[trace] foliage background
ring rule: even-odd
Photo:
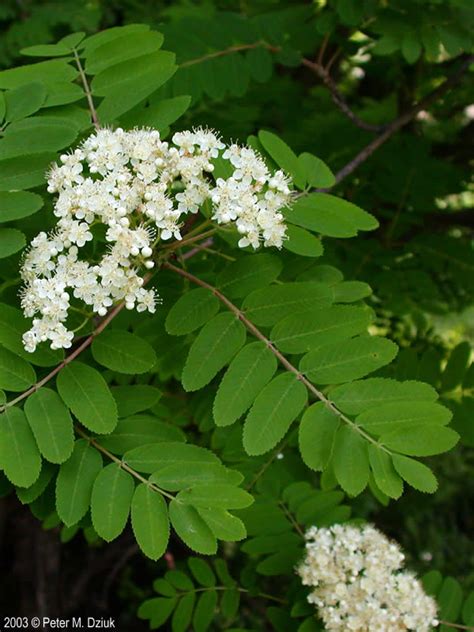
[[[185,65],[157,97],[190,94],[192,104],[172,129],[206,125],[220,129],[226,138],[244,138],[262,128],[274,130],[297,152],[310,151],[325,161],[336,174],[393,120],[463,64],[472,48],[473,10],[470,2],[459,0],[375,1],[331,0],[297,5],[292,2],[157,2],[111,1],[43,2],[6,0],[0,7],[0,67],[5,69],[26,62],[19,52],[23,47],[53,42],[74,31],[94,32],[117,25],[145,22],[165,34],[165,49],[176,52],[178,64]],[[465,595],[474,588],[473,513],[474,379],[465,377],[474,336],[473,315],[472,187],[469,180],[474,114],[471,84],[463,76],[449,92],[430,103],[338,185],[335,192],[375,214],[381,227],[364,238],[328,241],[323,262],[339,267],[347,278],[367,282],[374,289],[377,330],[402,346],[396,365],[397,377],[426,379],[444,391],[456,412],[455,424],[463,439],[453,451],[432,459],[432,467],[439,477],[440,489],[433,497],[408,490],[400,500],[385,506],[368,491],[351,502],[353,514],[371,520],[406,548],[410,565],[421,573],[434,568],[461,581]],[[61,612],[90,612],[98,615],[116,614],[122,625],[148,626],[135,620],[135,610],[158,575],[157,566],[141,558],[129,533],[105,548],[80,536],[65,544],[59,542],[56,529],[42,531],[27,510],[10,496],[0,504],[1,562],[4,570],[13,569],[13,582],[2,572],[1,612],[35,614],[39,605]],[[283,52],[275,54],[277,63],[253,59],[249,52],[228,51],[231,47],[252,45],[257,39],[238,18],[245,15],[285,44]],[[241,607],[247,629],[268,627],[265,602],[254,611],[251,600]],[[354,115],[348,116],[335,104],[321,69],[328,65],[339,95]],[[307,58],[323,62],[316,69],[300,63],[299,51]],[[278,578],[267,580],[266,593],[279,594]],[[189,555],[184,546],[176,545],[172,552],[177,561]],[[219,67],[220,50],[236,63]],[[209,73],[215,73],[217,86],[208,86]],[[435,54],[440,41],[444,48],[441,56]],[[454,352],[448,375],[445,363]],[[161,572],[172,562],[159,561]],[[360,129],[362,120],[371,129]],[[366,44],[376,42],[376,51]]]

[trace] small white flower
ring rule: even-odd
[[[370,525],[359,528],[348,525],[336,525],[329,528],[311,527],[306,534],[306,557],[297,570],[303,584],[312,587],[307,601],[316,606],[327,630],[337,632],[352,630],[359,632],[395,632],[403,630],[412,630],[418,632],[427,632],[439,623],[436,619],[437,608],[434,600],[425,593],[420,582],[410,573],[402,570],[404,556],[397,544],[391,541],[382,533]]]
[[[234,144],[227,148],[215,132],[202,128],[176,133],[173,137],[174,146],[161,140],[158,130],[140,129],[129,131],[100,129],[89,137],[74,152],[60,156],[60,164],[53,166],[48,175],[48,192],[57,193],[53,211],[59,222],[51,233],[40,232],[33,240],[24,258],[21,273],[24,283],[21,295],[21,304],[26,316],[34,318],[32,327],[23,337],[25,349],[32,353],[40,342],[49,341],[52,348],[70,348],[74,334],[66,328],[71,298],[80,300],[102,317],[115,302],[124,301],[127,309],[154,312],[158,300],[154,290],[144,290],[142,274],[154,267],[153,250],[157,242],[182,238],[180,230],[185,215],[198,212],[207,199],[213,202],[213,219],[219,224],[234,223],[241,237],[239,247],[282,246],[286,230],[280,209],[290,201],[289,181],[281,171],[271,174],[262,158],[250,148]],[[92,263],[80,257],[81,249],[93,240],[92,226],[97,224],[105,227],[106,250]],[[213,182],[210,177],[214,169],[213,160],[220,156],[229,161],[232,171],[230,177]]]

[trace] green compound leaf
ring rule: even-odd
[[[391,456],[380,447],[370,444],[368,447],[368,451],[370,464],[377,487],[385,494],[391,498],[397,499],[403,494],[403,484],[402,480],[395,470],[392,461]]]
[[[288,225],[286,229],[286,235],[288,238],[283,243],[284,248],[289,251],[302,256],[311,257],[320,257],[323,253],[323,246],[321,240],[306,230],[297,226]]]
[[[273,61],[271,53],[265,48],[262,46],[260,47],[251,49],[247,52],[246,56],[249,70],[252,76],[255,81],[264,83],[270,80],[273,70]]]
[[[445,621],[457,621],[462,608],[463,596],[463,591],[459,582],[451,576],[444,578],[440,589],[436,597],[439,607],[439,616]],[[442,625],[440,629],[444,632],[450,631],[450,626]]]
[[[26,488],[17,488],[16,491],[18,498],[22,504],[30,504],[42,495],[55,473],[57,468],[53,465],[45,461],[43,461],[39,476],[31,486]]]
[[[93,51],[104,44],[111,41],[122,38],[131,33],[145,33],[150,30],[150,26],[146,24],[128,24],[130,25],[110,28],[92,35],[82,41],[82,47],[84,50],[84,54],[86,57],[92,55]]]
[[[328,188],[333,186],[336,182],[334,174],[324,162],[310,153],[304,152],[298,156],[298,164],[301,171],[304,175],[307,184],[313,188]]]
[[[12,407],[7,409],[0,416],[0,466],[9,480],[15,485],[26,488],[31,486],[39,478],[41,467],[41,457],[33,435],[24,413],[20,408]]]
[[[450,410],[436,403],[428,402],[396,402],[381,405],[364,412],[357,417],[356,422],[372,434],[378,435],[397,430],[408,430],[411,426],[424,424],[436,426],[441,425],[447,425],[451,419],[452,415]],[[438,431],[433,428],[433,432]]]
[[[268,326],[273,325],[287,316],[328,307],[331,306],[333,293],[330,287],[326,284],[314,282],[295,282],[276,285],[254,291],[245,298],[242,308],[248,318],[257,325]]]
[[[34,369],[30,364],[7,349],[0,347],[0,387],[8,391],[23,391],[30,387],[36,380],[36,375]]]
[[[331,237],[344,238],[355,237],[359,231],[373,230],[378,227],[378,221],[371,215],[352,203],[332,195],[324,193],[314,193],[299,199],[290,209],[283,211],[287,221],[297,225]]]
[[[194,591],[183,596],[179,602],[173,615],[171,627],[173,632],[187,632],[189,629],[196,599],[196,594]]]
[[[32,82],[40,82],[48,85],[58,82],[72,82],[78,75],[78,71],[65,60],[49,60],[47,61],[24,65],[11,69],[0,71],[0,89],[13,89]]]
[[[199,514],[204,520],[216,537],[220,540],[232,542],[245,539],[247,534],[245,526],[241,520],[224,509],[216,508],[211,508],[198,507],[197,509]]]
[[[87,513],[90,504],[92,488],[95,480],[102,468],[102,459],[100,453],[90,445],[87,440],[81,439],[76,441],[71,457],[64,463],[60,467],[56,483],[56,510],[61,520],[68,526],[74,525]]]
[[[128,465],[141,472],[151,473],[150,481],[169,491],[177,491],[197,483],[212,483],[216,482],[237,485],[242,481],[242,475],[223,466],[216,455],[209,450],[197,446],[180,443],[168,442],[150,444],[131,450],[124,455],[124,459]]]
[[[182,463],[168,463],[165,458],[160,466],[159,465],[150,477],[150,481],[156,483],[164,489],[171,491],[178,491],[198,483],[206,484],[215,483],[223,483],[233,485],[239,484],[242,479],[242,475],[238,472],[227,468],[219,463],[203,463],[198,467],[193,463],[190,464],[186,459]]]
[[[407,428],[393,431],[383,435],[380,438],[380,443],[392,450],[411,456],[430,456],[448,451],[459,441],[459,435],[451,429],[444,426],[436,425],[435,429],[429,424],[414,424]]]
[[[212,569],[208,563],[204,560],[200,558],[194,557],[190,557],[187,562],[190,569],[194,577],[199,584],[205,587],[210,587],[215,586],[216,582],[216,578],[214,573]]]
[[[166,331],[172,335],[185,335],[205,325],[219,310],[219,301],[215,295],[209,290],[204,288],[198,288],[185,293],[179,299],[173,306],[167,316],[165,323]]]
[[[185,391],[195,391],[208,384],[219,371],[226,365],[245,342],[246,332],[244,325],[232,313],[223,313],[217,315],[203,327],[190,349],[182,374],[182,383]]]
[[[395,469],[402,478],[410,485],[419,491],[427,493],[434,493],[438,487],[438,483],[436,478],[430,468],[416,460],[396,454],[395,453],[392,458]]]
[[[471,345],[467,342],[460,342],[452,351],[450,355],[446,366],[443,372],[441,382],[441,391],[444,392],[455,389],[462,382],[467,369],[470,364],[471,352]]]
[[[135,415],[124,419],[120,419],[112,433],[99,438],[100,444],[108,450],[115,454],[123,454],[129,451],[146,445],[160,442],[179,441],[184,441],[185,437],[181,429],[177,427],[159,420],[155,417],[151,415]]]
[[[317,347],[349,338],[355,335],[366,331],[373,317],[371,310],[365,307],[351,306],[334,306],[310,311],[290,315],[279,322],[273,327],[270,337],[272,342],[277,345],[279,349],[285,353],[303,353]]]
[[[22,336],[28,327],[28,322],[23,315],[21,311],[7,304],[0,303],[0,344],[10,351],[35,365],[48,367],[56,365],[60,363],[64,357],[64,350],[52,350],[44,344],[33,353],[27,352],[24,348],[22,340]]]
[[[112,395],[104,379],[98,371],[78,361],[74,361],[62,369],[57,378],[57,386],[60,396],[73,413],[84,426],[96,433],[105,434],[112,432],[117,424],[117,407]]]
[[[221,382],[215,399],[213,409],[214,419],[217,426],[227,426],[233,424],[251,405],[258,394],[273,376],[277,368],[277,362],[274,355],[263,342],[254,342],[243,347],[232,361]]]
[[[36,155],[42,152],[56,151],[69,146],[77,138],[78,128],[62,118],[39,116],[22,120],[9,125],[0,144],[0,157],[2,161],[28,155],[30,159],[34,159]]]
[[[214,555],[217,551],[217,541],[215,536],[210,528],[198,512],[195,507],[184,504],[175,499],[170,502],[169,509],[171,523],[177,534],[186,545],[196,552],[206,555]]]
[[[155,443],[136,448],[131,450],[125,454],[124,459],[132,468],[145,473],[153,473],[159,468],[165,468],[182,463],[184,467],[186,464],[200,466],[207,463],[220,464],[218,457],[212,451],[194,445],[170,442],[163,443]]]
[[[97,74],[110,67],[122,62],[157,51],[161,46],[164,39],[162,33],[152,32],[133,32],[124,34],[120,37],[95,47],[86,57],[86,65],[85,70],[87,74]]]
[[[258,133],[258,139],[264,148],[281,169],[283,169],[293,180],[298,188],[304,188],[305,182],[302,169],[297,157],[288,145],[276,135],[267,131],[263,130]]]
[[[144,601],[138,609],[137,616],[141,619],[150,619],[150,627],[157,628],[165,623],[171,615],[177,604],[177,598],[168,598],[156,597]]]
[[[131,504],[131,518],[133,531],[138,544],[145,555],[156,562],[165,552],[168,544],[169,536],[169,522],[167,505],[162,495],[157,492],[152,490],[148,485],[141,483],[136,487]]]
[[[307,391],[304,385],[291,373],[283,373],[272,380],[257,397],[245,421],[243,437],[244,448],[249,455],[258,455],[263,454],[274,447],[283,437],[294,420],[299,414],[307,402]]]
[[[299,446],[301,455],[304,462],[307,466],[316,471],[323,471],[327,466],[331,458],[333,452],[336,433],[340,424],[340,419],[322,402],[318,402],[309,407],[305,412],[302,418],[299,428]]]
[[[426,383],[414,381],[407,381],[399,382],[393,379],[383,378],[369,378],[342,385],[330,391],[331,399],[341,411],[351,414],[358,414],[376,407],[382,404],[388,404],[400,402],[433,402],[438,398],[438,394],[433,387]]]
[[[337,431],[332,462],[336,478],[342,489],[352,496],[356,496],[364,490],[368,483],[369,479],[369,462],[367,450],[367,443],[358,433],[346,425],[342,425]]]
[[[33,82],[21,86],[15,89],[5,93],[5,99],[6,111],[5,118],[7,122],[11,122],[22,119],[36,112],[43,104],[46,98],[46,88],[44,84],[39,82]]]
[[[334,302],[341,303],[349,303],[358,301],[371,295],[372,291],[371,287],[367,283],[356,281],[344,281],[333,286]]]
[[[51,107],[73,103],[84,98],[84,92],[80,85],[63,82],[59,82],[47,86],[48,92],[44,107]],[[86,111],[77,109],[77,114],[88,116]],[[87,122],[87,127],[90,125]]]
[[[134,334],[121,330],[106,330],[95,338],[91,348],[94,359],[100,364],[114,371],[127,374],[139,374],[144,373],[152,369],[156,362],[156,355],[152,347],[144,340]]]
[[[41,57],[58,57],[67,56],[71,54],[70,48],[60,44],[48,44],[44,45],[39,45],[27,47],[20,50],[21,54],[26,56]]]
[[[267,254],[256,254],[243,257],[224,268],[218,277],[218,287],[225,295],[231,298],[243,297],[255,290],[268,285],[278,277],[282,269],[282,264],[280,260],[273,255]]]
[[[40,451],[45,458],[52,463],[61,464],[71,456],[74,446],[74,440],[73,423],[68,410],[56,392],[44,387],[29,396],[25,404],[24,410]]]
[[[254,499],[251,495],[241,488],[232,485],[220,484],[199,484],[184,490],[180,491],[176,499],[183,503],[191,505],[198,508],[207,508],[242,509],[251,505]]]
[[[198,598],[193,617],[193,630],[196,632],[206,632],[209,628],[214,618],[218,600],[217,591],[213,590],[209,590],[201,594]]]
[[[20,156],[12,158],[0,159],[0,191],[7,191],[27,189],[44,184],[45,177],[44,175],[50,165],[56,158],[55,153],[41,153],[28,156]]]
[[[153,587],[156,592],[164,596],[168,597],[172,597],[176,596],[177,592],[174,586],[165,579],[159,578],[153,582]]]
[[[103,468],[95,480],[92,490],[91,501],[91,515],[94,528],[100,537],[109,542],[121,534],[127,522],[135,486],[132,476],[121,468],[119,464],[113,463]]]
[[[306,354],[302,359],[299,366],[300,370],[313,382],[321,384],[328,384],[346,382],[360,378],[391,362],[398,352],[398,345],[387,339],[365,335],[342,342],[325,345]]]
[[[11,228],[0,228],[0,259],[6,258],[14,254],[24,248],[26,244],[26,239],[24,234],[19,230]]]
[[[41,196],[33,193],[17,191],[11,192],[0,192],[0,223],[12,221],[26,217],[31,215],[38,211],[43,205],[43,200]]]
[[[117,405],[119,417],[127,417],[151,408],[158,402],[161,396],[161,391],[155,387],[145,384],[128,385],[117,386],[110,388]]]
[[[155,101],[152,95],[150,104],[147,107],[140,110],[134,109],[121,119],[127,126],[152,127],[160,131],[168,129],[167,127],[181,117],[184,112],[188,109],[191,103],[191,97],[186,95],[167,99],[162,99],[160,94],[160,98]]]
[[[91,83],[93,94],[105,97],[98,108],[97,112],[100,120],[107,122],[111,121],[123,114],[142,101],[176,73],[175,56],[172,52],[158,51],[127,60],[105,69],[93,78]]]

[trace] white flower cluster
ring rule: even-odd
[[[53,349],[71,347],[73,334],[66,326],[71,298],[80,299],[102,317],[114,303],[125,299],[126,308],[154,312],[157,299],[154,290],[144,288],[143,272],[154,267],[152,256],[159,240],[181,239],[180,229],[185,215],[196,212],[208,198],[214,205],[213,219],[220,224],[234,223],[242,236],[238,246],[281,246],[285,235],[285,226],[280,208],[288,204],[290,196],[289,181],[281,171],[271,174],[262,159],[251,149],[233,144],[227,148],[214,132],[201,129],[176,133],[170,143],[162,141],[157,130],[137,129],[132,131],[102,129],[89,137],[73,153],[61,156],[61,165],[55,165],[49,174],[48,191],[58,195],[53,209],[58,221],[54,231],[37,235],[24,259],[21,273],[25,284],[22,293],[22,305],[25,315],[33,318],[33,326],[23,337],[25,350],[33,352],[39,342],[49,340]],[[211,177],[215,158],[223,158],[231,167],[231,176],[226,179]],[[101,237],[93,242],[95,231],[100,234],[100,225],[104,226]],[[78,256],[84,247],[84,259]]]
[[[438,625],[436,618],[437,610],[435,601],[425,594],[421,584],[413,574],[401,570],[404,556],[397,544],[391,541],[382,533],[372,526],[368,525],[361,528],[345,525],[336,525],[329,528],[311,527],[306,534],[306,558],[297,570],[304,585],[311,586],[312,590],[308,597],[309,602],[316,605],[327,630],[338,632],[392,632],[406,630],[425,632]]]

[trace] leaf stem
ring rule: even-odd
[[[121,311],[125,307],[125,302],[121,302],[112,309],[103,319],[92,333],[58,365],[44,377],[28,389],[12,400],[0,406],[0,414],[10,407],[20,402],[49,382],[54,377],[66,366],[79,356],[85,350],[90,346],[96,336],[98,336]],[[187,259],[196,254],[193,250],[183,256]],[[144,277],[145,284],[150,280],[153,275],[149,274]],[[204,237],[204,233],[200,236]],[[182,241],[179,245],[183,245]]]
[[[305,535],[302,529],[291,512],[290,511],[284,502],[280,500],[279,503],[280,506],[296,531],[301,536],[303,540],[305,539]]]
[[[262,47],[268,48],[268,45],[263,41],[259,41],[254,43],[249,44],[237,45],[221,50],[210,53],[194,59],[188,60],[182,63],[178,66],[181,68],[188,67],[197,64],[202,63],[208,60],[224,56],[235,53]]]
[[[471,626],[453,623],[447,621],[441,620],[438,622],[442,625],[456,629],[470,631],[474,631],[474,626]]]
[[[8,408],[18,403],[36,391],[47,383],[65,367],[81,354],[84,350],[90,346],[94,338],[102,332],[107,326],[120,312],[126,303],[122,302],[113,309],[109,313],[100,323],[97,327],[85,340],[48,374],[28,389],[12,400],[0,407],[0,414]]]
[[[126,463],[126,462],[114,455],[110,452],[94,439],[89,436],[79,427],[75,426],[75,432],[85,439],[96,449],[118,465],[124,470],[131,474],[135,478],[142,483],[146,484],[150,488],[155,491],[172,500],[174,500],[175,496],[163,490],[155,484],[149,481]]]
[[[315,398],[323,402],[327,408],[366,440],[375,445],[389,454],[392,454],[389,450],[370,435],[338,409],[322,392],[307,379],[305,375],[296,368],[272,343],[245,315],[242,311],[216,288],[188,272],[168,262],[164,262],[162,266],[172,271],[191,281],[195,284],[210,290],[244,325],[256,338],[265,343],[267,347],[275,356],[284,368],[295,375],[296,377],[307,389]]]
[[[214,235],[217,229],[213,227],[213,229],[203,232],[181,241],[177,241],[164,247],[164,250],[169,251],[173,251],[178,249],[189,244],[194,243],[212,235]]]
[[[249,590],[241,587],[235,586],[210,586],[206,587],[193,588],[193,590],[183,591],[178,592],[178,597],[180,598],[185,596],[189,594],[205,592],[214,591],[222,591],[235,590],[241,593],[246,594],[250,592]],[[287,604],[286,600],[274,596],[267,593],[261,592],[254,596],[270,600],[282,604]]]
[[[91,116],[92,121],[94,126],[96,130],[100,130],[100,124],[96,109],[94,104],[91,90],[84,70],[79,56],[77,51],[74,47],[73,51],[75,60],[83,86]]]

